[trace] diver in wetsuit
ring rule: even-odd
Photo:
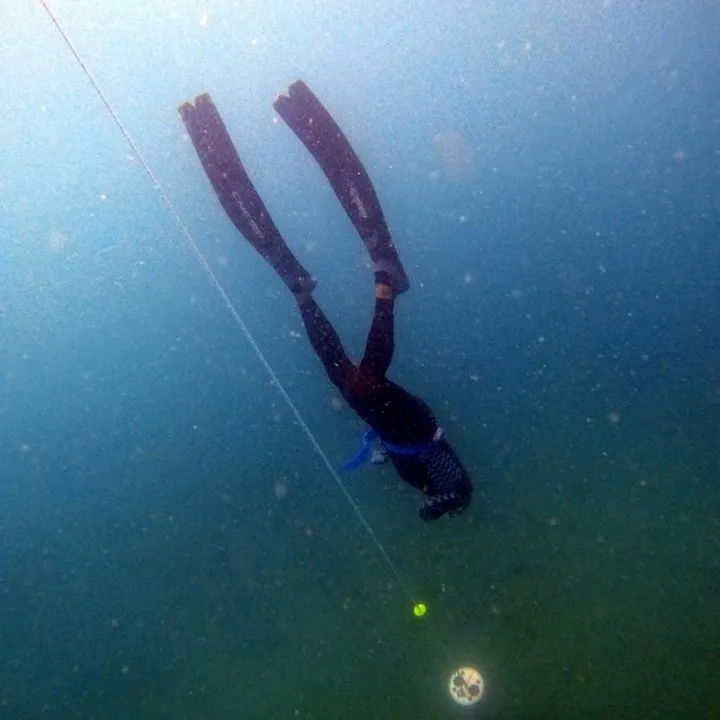
[[[316,281],[288,248],[246,172],[220,116],[208,93],[196,97],[195,104],[185,103],[178,109],[207,175],[222,206],[238,230],[265,259],[294,294],[309,339],[328,376],[351,407],[372,428],[364,437],[365,446],[375,437],[381,442],[402,479],[428,496],[418,512],[423,521],[436,519],[447,513],[457,515],[470,504],[473,488],[469,474],[444,436],[429,406],[386,377],[394,352],[394,297],[409,290],[409,281],[398,256],[370,178],[339,126],[313,93],[301,80],[273,103],[276,110],[317,161],[370,253],[375,279],[375,311],[362,360],[357,366],[349,359],[336,332],[312,296]],[[357,465],[366,453],[360,453],[351,466]]]

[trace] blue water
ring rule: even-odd
[[[273,98],[302,76],[342,125],[371,174],[414,288],[398,301],[397,351],[390,376],[429,401],[478,484],[474,505],[463,517],[424,526],[415,515],[421,500],[386,468],[366,468],[347,478],[348,490],[410,590],[430,611],[417,621],[407,594],[347,502],[187,245],[177,223],[40,4],[20,1],[0,7],[3,118],[0,127],[0,718],[313,718],[549,718],[712,718],[720,714],[720,502],[719,181],[718,7],[711,2],[395,1],[366,5],[306,0],[275,2],[49,3],[329,460],[338,466],[356,450],[363,427],[337,396],[307,344],[295,306],[280,282],[234,230],[213,195],[175,110],[204,90],[212,94],[259,191],[289,244],[319,281],[317,296],[355,357],[362,351],[374,296],[363,248],[318,167],[272,110]],[[460,663],[480,668],[488,691],[474,715],[453,709],[445,685]]]

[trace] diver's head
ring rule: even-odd
[[[447,513],[451,518],[459,515],[467,509],[471,501],[472,493],[460,493],[456,491],[430,496],[420,508],[418,512],[421,519],[425,521],[430,521],[438,519]]]

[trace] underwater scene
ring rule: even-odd
[[[464,718],[491,720],[720,720],[720,8],[717,3],[626,0],[389,0],[357,4],[330,0],[4,0],[0,5],[3,118],[0,145],[0,720],[440,720]]]

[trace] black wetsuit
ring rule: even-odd
[[[402,479],[430,497],[418,511],[424,520],[434,519],[447,512],[458,513],[469,504],[472,494],[472,485],[468,473],[447,441],[442,438],[435,439],[439,428],[432,410],[426,403],[386,377],[386,373],[392,360],[394,348],[394,300],[376,299],[374,315],[363,358],[358,366],[354,365],[346,354],[335,330],[315,301],[310,297],[299,304],[304,325],[313,348],[322,363],[329,378],[355,412],[391,446],[422,447],[418,453],[409,455],[389,451],[389,456]]]
[[[245,171],[220,116],[208,94],[198,97],[194,106],[186,102],[179,110],[204,168],[223,207],[239,231],[267,261],[295,295],[308,337],[331,382],[336,386],[353,410],[377,432],[401,478],[428,496],[418,513],[425,521],[460,512],[470,503],[473,487],[469,475],[449,443],[444,439],[429,405],[385,377],[394,353],[394,300],[376,299],[374,316],[362,360],[357,366],[347,357],[337,333],[311,295],[316,282],[290,251]],[[377,196],[365,169],[335,121],[303,82],[293,84],[287,97],[281,95],[274,104],[277,111],[316,158],[370,253],[376,280],[390,285],[396,294],[405,292],[410,285],[391,239]]]

